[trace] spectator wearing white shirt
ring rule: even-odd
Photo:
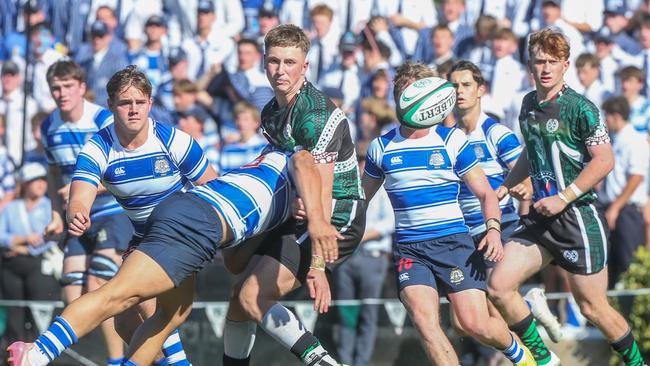
[[[4,137],[4,143],[10,158],[15,164],[20,165],[23,157],[23,148],[25,153],[36,148],[36,142],[30,129],[23,125],[23,119],[29,126],[31,119],[37,111],[37,106],[35,100],[31,97],[27,97],[27,116],[24,115],[24,94],[22,89],[23,83],[19,68],[17,64],[9,60],[4,63],[0,72],[0,84],[1,88],[0,103],[0,114],[4,115],[6,127]],[[26,130],[26,137],[22,132]]]
[[[600,78],[605,88],[614,92],[620,91],[620,85],[617,80],[617,74],[621,68],[627,65],[634,65],[636,63],[632,56],[628,55],[617,46],[609,35],[601,33],[599,33],[594,36],[593,41],[594,54],[598,57],[600,64]]]
[[[343,95],[343,100],[341,108],[350,118],[354,109],[354,105],[358,100],[360,93],[360,89],[359,67],[357,63],[357,54],[358,46],[356,36],[351,32],[347,32],[342,35],[339,45],[339,54],[334,62],[322,78],[321,84],[323,88],[335,88],[340,90]]]
[[[494,36],[499,28],[499,24],[496,18],[490,15],[481,15],[476,22],[475,27],[475,32],[473,36],[460,41],[458,45],[456,54],[462,59],[468,60],[477,65],[485,75],[490,75],[492,72],[493,65],[492,60],[493,58],[492,43]]]
[[[597,106],[601,106],[605,100],[612,94],[612,90],[607,90],[599,79],[600,71],[600,66],[599,59],[593,54],[585,53],[578,56],[576,60],[576,68],[579,81],[582,88],[575,90],[582,94]],[[601,112],[601,114],[601,120],[603,117]]]
[[[603,0],[566,0],[561,2],[563,18],[566,22],[570,24],[583,34],[588,34],[597,31],[603,23],[603,18],[604,4]],[[573,44],[571,44],[573,50]]]
[[[513,99],[517,92],[523,89],[527,84],[527,74],[522,64],[513,57],[517,50],[518,44],[518,40],[516,36],[510,29],[503,28],[497,31],[492,42],[494,60],[493,58],[492,74],[484,73],[491,98],[492,105],[485,105],[484,108],[489,110],[501,118],[504,117],[507,104]]]
[[[198,80],[203,74],[208,72],[214,65],[220,65],[225,68],[236,69],[235,43],[226,32],[222,29],[215,27],[217,17],[214,4],[211,0],[199,0],[197,8],[197,35],[192,39],[187,39],[183,42],[182,47],[188,56],[188,70],[190,77],[194,80]]]
[[[455,40],[453,31],[446,25],[436,25],[431,32],[431,43],[435,57],[429,66],[435,70],[439,75],[445,75],[451,68],[454,62],[455,58],[453,47]]]
[[[328,6],[324,4],[319,4],[310,11],[310,15],[315,35],[311,40],[311,47],[306,59],[309,61],[308,77],[315,85],[320,86],[320,82],[326,71],[331,67],[338,52],[338,47],[340,35],[337,27],[333,27],[333,10]]]
[[[411,0],[384,0],[379,3],[382,15],[388,18],[393,26],[398,28],[402,39],[405,53],[408,59],[414,54],[416,45],[420,31],[426,28],[435,26],[438,23],[437,18],[438,17],[436,9],[432,1]]]
[[[575,89],[579,89],[580,86],[575,69],[574,63],[577,56],[585,52],[584,38],[580,31],[571,24],[564,20],[563,15],[562,0],[544,0],[542,4],[542,17],[544,25],[548,27],[553,27],[559,29],[568,39],[571,46],[571,52],[569,56],[569,69],[565,74],[565,80],[568,85]]]
[[[135,65],[146,74],[151,84],[154,91],[158,89],[163,80],[163,75],[168,71],[167,57],[169,50],[164,47],[164,39],[167,33],[166,22],[161,16],[153,15],[146,22],[144,26],[144,32],[146,35],[146,42],[144,46],[134,57],[131,63]]]
[[[455,39],[454,48],[455,49],[460,41],[473,35],[475,22],[479,14],[476,14],[476,17],[470,17],[468,12],[466,12],[466,0],[442,0],[442,10],[440,24],[446,24],[453,34]]]
[[[625,97],[615,97],[605,101],[602,107],[605,113],[605,118],[612,140],[612,146],[616,163],[611,173],[605,178],[603,188],[600,195],[602,200],[607,206],[605,215],[611,231],[610,237],[612,249],[609,254],[608,262],[610,287],[614,286],[620,277],[628,268],[633,258],[637,247],[646,243],[643,214],[643,207],[647,204],[648,198],[648,172],[650,160],[650,149],[646,136],[636,131],[627,121],[629,114],[629,106]]]
[[[641,92],[643,89],[645,76],[642,70],[634,66],[629,66],[620,70],[618,75],[620,80],[622,94],[627,100],[630,107],[630,115],[628,120],[637,131],[643,133],[650,139],[650,100],[642,95]]]

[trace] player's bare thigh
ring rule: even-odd
[[[510,291],[517,290],[521,283],[539,271],[551,262],[552,258],[551,253],[540,245],[524,241],[510,240],[504,247],[504,257],[496,266],[488,278],[488,286],[490,290],[503,291]]]

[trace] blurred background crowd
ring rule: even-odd
[[[154,89],[152,117],[186,131],[200,143],[214,167],[222,174],[253,159],[267,143],[260,130],[260,111],[274,95],[263,68],[263,38],[276,25],[290,22],[303,28],[312,40],[307,77],[347,114],[361,164],[369,141],[396,124],[392,87],[394,68],[408,60],[424,62],[444,77],[456,60],[471,60],[482,70],[488,92],[482,99],[483,111],[518,133],[518,118],[522,97],[535,87],[526,68],[527,35],[546,26],[558,27],[571,42],[570,66],[565,82],[602,108],[601,117],[615,137],[633,129],[647,136],[650,123],[649,81],[650,55],[650,0],[179,0],[0,0],[0,246],[2,250],[0,299],[59,299],[55,278],[60,258],[40,236],[51,215],[46,194],[46,162],[40,136],[40,124],[55,107],[45,78],[48,66],[66,56],[81,65],[87,73],[88,99],[106,107],[106,82],[115,72],[133,63],[148,75]],[[615,287],[638,246],[649,245],[648,164],[646,144],[615,148],[615,154],[625,162],[601,186],[600,202],[608,207],[608,220],[614,231],[610,261],[610,287]],[[394,284],[384,280],[388,271],[393,221],[390,204],[384,192],[369,204],[367,230],[360,250],[333,275],[333,289],[338,299],[373,298],[394,294]],[[372,341],[376,332],[377,308],[369,306],[355,316],[354,326],[345,326],[347,314],[342,314],[339,353],[354,353],[356,333],[360,333],[356,348],[370,352],[349,363],[362,365],[372,352]],[[21,309],[13,309],[4,338],[23,337],[30,320]],[[545,282],[547,291],[562,291],[566,287],[560,270],[550,269],[536,280]],[[632,194],[625,189],[633,176]]]

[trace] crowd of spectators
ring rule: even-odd
[[[3,297],[48,299],[38,288],[30,290],[30,275],[17,273],[31,267],[37,272],[47,250],[32,250],[42,246],[40,210],[49,203],[35,182],[42,182],[38,164],[47,165],[40,138],[40,124],[55,107],[44,73],[54,61],[67,57],[81,65],[87,73],[88,99],[106,107],[106,83],[113,73],[132,63],[147,73],[154,89],[152,117],[186,131],[201,144],[214,167],[222,173],[253,159],[266,144],[260,130],[260,111],[274,95],[263,69],[263,35],[280,23],[293,23],[303,28],[312,39],[307,77],[346,113],[361,158],[369,140],[396,124],[391,85],[395,67],[408,60],[424,62],[445,78],[453,63],[464,58],[480,66],[489,90],[481,102],[485,112],[518,133],[518,119],[522,98],[534,87],[526,67],[526,44],[529,33],[548,26],[560,29],[571,40],[570,68],[566,75],[567,84],[597,104],[613,138],[618,167],[602,185],[601,203],[606,206],[612,234],[610,286],[614,286],[627,268],[637,245],[650,245],[650,207],[648,203],[648,129],[650,125],[649,79],[650,57],[650,1],[633,0],[152,0],[0,0],[0,211],[0,246],[3,250],[1,269]],[[390,207],[381,194],[368,216],[373,221],[352,264],[376,275],[370,280],[357,279],[342,268],[334,286],[344,298],[380,295],[373,286],[381,282],[388,266],[391,230]],[[354,355],[354,332],[343,330],[340,336],[345,341],[339,352],[351,355],[348,363],[365,364],[368,354]],[[376,322],[376,315],[369,311],[366,324]],[[39,259],[19,264],[21,256]],[[24,289],[16,290],[16,281],[22,281]],[[373,334],[375,329],[368,327],[358,329]],[[23,224],[24,214],[33,219]]]

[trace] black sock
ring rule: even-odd
[[[626,334],[618,340],[611,343],[612,348],[624,359],[625,365],[636,366],[641,366],[645,365],[645,364],[631,330],[629,330]]]
[[[250,360],[250,356],[244,359],[239,359],[233,358],[225,354],[224,353],[222,360],[222,362],[223,366],[249,366]]]
[[[536,328],[536,322],[531,312],[529,315],[519,322],[510,326],[510,330],[517,334],[524,344],[531,352],[539,365],[545,365],[551,360],[551,356],[550,352],[542,340]]]

